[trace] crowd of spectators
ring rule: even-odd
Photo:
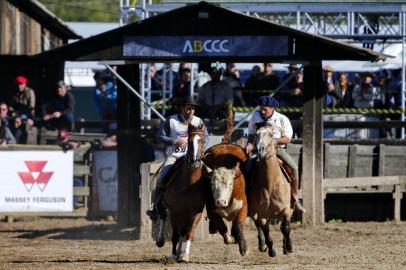
[[[273,94],[280,102],[281,107],[303,107],[304,76],[301,69],[295,64],[288,65],[285,72],[274,72],[272,63],[255,64],[248,75],[243,76],[234,63],[226,63],[224,69],[218,64],[200,64],[198,72],[192,74],[191,63],[181,62],[177,73],[168,65],[164,65],[162,69],[157,70],[155,64],[149,65],[150,85],[151,89],[156,91],[155,99],[163,98],[159,93],[164,87],[172,89],[170,102],[177,98],[194,94],[199,104],[197,115],[214,121],[225,117],[225,110],[224,101],[229,100],[233,101],[235,106],[255,106],[258,97],[265,94]],[[30,87],[28,79],[24,75],[20,75],[15,78],[15,88],[8,100],[0,101],[0,143],[26,143],[28,131],[40,127],[51,129],[70,131],[74,130],[75,116],[75,98],[63,81],[57,82],[54,87],[56,95],[49,101],[39,105],[36,96],[36,91]],[[401,69],[389,71],[385,70],[375,73],[368,72],[362,73],[343,73],[335,72],[331,66],[324,66],[322,75],[324,96],[324,106],[331,108],[401,108]],[[115,80],[111,73],[101,71],[94,74],[95,86],[93,90],[93,102],[102,122],[102,131],[106,133],[116,129],[117,91]],[[291,119],[297,119],[301,117],[301,113],[291,113]],[[395,120],[400,119],[398,114],[383,117]],[[175,110],[168,110],[166,114],[172,114]]]

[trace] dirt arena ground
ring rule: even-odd
[[[34,221],[19,221],[12,223],[0,222],[0,269],[112,269],[116,270],[129,269],[251,269],[406,269],[406,222],[398,223],[391,222],[379,223],[372,222],[364,223],[349,223],[329,224],[313,228],[304,228],[299,225],[292,225],[292,235],[295,247],[295,254],[288,256],[283,255],[281,234],[277,226],[273,226],[273,233],[277,254],[275,258],[268,257],[267,253],[261,253],[257,250],[256,233],[251,227],[248,231],[247,237],[251,252],[245,258],[239,255],[237,245],[224,246],[219,235],[204,241],[196,241],[192,244],[189,264],[179,264],[165,259],[170,252],[170,241],[161,250],[155,246],[153,241],[138,241],[130,240],[135,232],[130,229],[118,230],[113,222],[101,221],[89,221],[82,219],[41,219]]]

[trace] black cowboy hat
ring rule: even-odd
[[[196,106],[198,105],[194,99],[193,96],[181,96],[183,97],[179,97],[175,98],[174,103],[176,105],[192,105]]]

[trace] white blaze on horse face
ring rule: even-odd
[[[194,135],[192,142],[193,140],[193,159],[195,162],[198,158],[199,144],[199,141],[203,138],[201,138],[198,134]]]
[[[215,168],[211,176],[211,183],[212,191],[216,207],[227,207],[229,203],[233,188],[233,183],[236,171],[236,169],[228,169],[224,167]]]
[[[272,142],[272,136],[271,129],[269,128],[263,127],[258,130],[256,134],[257,141],[256,145],[258,152],[259,157],[262,159],[264,159],[265,158],[267,153],[268,147]]]

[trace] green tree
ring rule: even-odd
[[[64,21],[79,21],[102,22],[115,22],[119,21],[119,0],[39,0],[44,6],[56,15],[56,16]]]

